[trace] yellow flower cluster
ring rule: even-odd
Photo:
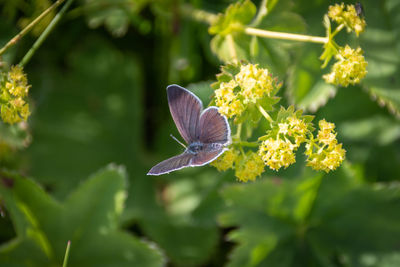
[[[316,170],[322,170],[328,172],[337,168],[344,160],[346,151],[342,148],[342,144],[337,144],[336,134],[334,131],[334,124],[326,122],[324,119],[319,122],[319,130],[318,135],[316,140],[311,140],[306,146],[306,150],[305,154],[308,156],[307,162],[307,166],[309,166]]]
[[[29,105],[26,100],[30,86],[27,81],[26,75],[24,73],[22,68],[18,66],[12,67],[7,76],[4,80],[1,85],[0,99],[1,107],[1,116],[4,122],[8,123],[13,124],[22,120],[26,121],[30,113],[29,109]]]
[[[238,179],[238,180],[242,182],[253,181],[264,172],[264,163],[260,156],[256,153],[250,151],[246,155],[242,155],[238,157],[235,163],[235,175]]]
[[[241,94],[244,98],[243,102],[246,104],[251,102],[252,103],[256,103],[258,99],[262,98],[265,95],[269,96],[273,89],[273,78],[269,74],[267,69],[259,68],[257,64],[248,64],[241,66],[240,71],[235,77],[236,82],[240,86],[241,90]]]
[[[367,73],[366,68],[368,64],[365,60],[362,54],[363,50],[359,47],[355,50],[350,47],[351,46],[346,45],[345,48],[340,49],[338,54],[335,55],[335,57],[338,61],[333,65],[331,73],[323,76],[327,83],[329,83],[346,87],[350,84],[355,84],[359,83],[362,78],[364,78]]]
[[[362,32],[363,32],[366,26],[366,23],[363,17],[357,15],[356,9],[355,9],[354,5],[346,5],[345,7],[344,3],[339,4],[341,5],[337,4],[329,7],[328,16],[339,24],[343,24],[347,27],[348,32],[353,31],[355,32],[357,36]]]
[[[237,83],[233,80],[232,80],[228,82],[227,83],[223,82],[220,84],[220,88],[215,91],[215,96],[216,104],[219,108],[219,113],[223,114],[229,118],[231,117],[240,115],[244,110],[245,108],[244,106],[237,96],[234,91],[237,87]]]
[[[281,123],[278,123],[276,129],[274,127],[270,132],[275,132],[278,134],[272,134],[272,136],[262,142],[259,148],[259,154],[265,163],[267,165],[272,169],[277,171],[282,167],[288,168],[287,167],[295,162],[295,152],[301,144],[306,141],[307,135],[309,131],[306,123],[304,119],[299,118],[294,114],[284,119]]]
[[[257,64],[247,64],[245,65],[241,65],[240,70],[229,82],[222,82],[217,90],[215,90],[215,94],[216,104],[219,108],[220,113],[230,118],[234,116],[238,116],[246,109],[249,104],[256,103],[257,101],[265,96],[269,96],[274,89],[275,83],[273,77],[269,74],[267,69],[259,68]]]
[[[295,116],[290,116],[292,117],[288,117],[288,130],[287,132],[288,136],[294,138],[295,144],[293,144],[297,147],[306,140],[306,135],[308,131],[306,122],[304,120],[300,119]]]
[[[212,162],[209,164],[215,167],[219,171],[225,171],[233,167],[233,165],[239,154],[239,151],[233,148],[231,148],[223,153],[222,155]]]
[[[259,149],[259,153],[264,163],[272,169],[277,171],[282,167],[288,168],[287,167],[295,162],[295,156],[294,151],[296,147],[288,139],[282,140],[284,139],[277,139],[269,138],[261,143]]]

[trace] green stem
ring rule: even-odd
[[[245,156],[245,153],[242,147],[240,145],[239,149],[242,155]]]
[[[235,138],[237,138],[239,140],[240,140],[242,127],[242,123],[240,123],[239,125],[238,123],[237,129],[237,133],[236,131]]]
[[[62,267],[67,267],[69,255],[71,241],[70,240],[67,242],[67,246],[65,254],[63,263]]]
[[[192,6],[188,4],[183,4],[185,5],[182,5],[180,10],[182,13],[184,15],[197,21],[203,22],[211,25],[212,24],[217,20],[218,17],[219,16],[214,14],[203,10],[197,9]]]
[[[330,38],[333,39],[333,37],[339,33],[344,27],[345,26],[344,24],[340,24],[331,35]]]
[[[240,141],[232,144],[242,147],[258,147],[259,145],[259,143],[257,142],[250,142],[244,141]]]
[[[320,43],[324,44],[328,42],[329,41],[328,37],[320,37],[305,35],[288,33],[263,30],[255,28],[250,27],[246,27],[244,30],[245,33],[249,35],[257,36],[267,38],[286,40],[299,41],[307,42]]]
[[[252,21],[251,26],[256,26],[260,23],[264,16],[266,16],[268,13],[267,4],[267,0],[262,0],[259,6],[258,12],[254,20]]]
[[[23,37],[35,26],[47,15],[52,11],[57,8],[60,4],[64,2],[66,0],[58,0],[52,5],[44,11],[36,18],[15,36],[5,45],[0,49],[0,55],[2,55],[6,50],[14,45]]]
[[[267,112],[263,109],[261,105],[257,105],[258,108],[262,115],[271,123],[274,121],[272,119]]]
[[[237,63],[238,59],[235,46],[233,38],[231,34],[228,34],[226,37],[226,39],[228,43],[228,48],[231,55],[232,61],[235,63]]]
[[[251,35],[267,38],[287,40],[300,41],[306,42],[321,43],[323,44],[328,43],[329,39],[328,37],[321,37],[305,35],[288,33],[263,30],[251,27],[244,27],[244,33]],[[184,5],[181,9],[182,14],[186,16],[195,20],[209,24],[214,23],[218,16],[212,13],[201,10],[196,9],[189,5]],[[260,15],[261,16],[265,15],[262,12]],[[257,22],[257,19],[254,21]]]
[[[41,45],[58,23],[64,14],[71,4],[72,4],[73,0],[68,0],[58,13],[56,15],[46,28],[39,37],[30,49],[26,54],[19,64],[23,68],[29,61],[33,55],[36,51]]]

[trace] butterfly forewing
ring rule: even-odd
[[[202,104],[199,98],[198,98],[192,93],[186,89],[181,87],[177,85],[169,85],[167,89],[168,102],[173,119],[177,127],[179,132],[184,140],[189,144],[197,139],[196,132],[199,123],[200,115],[202,108]]]
[[[200,142],[207,144],[208,143],[215,143],[226,144],[229,142],[230,134],[230,128],[227,119],[222,115],[218,111],[218,107],[209,107],[202,112],[197,130],[199,132],[199,136]]]
[[[170,158],[159,163],[152,168],[150,170],[147,175],[159,175],[167,173],[184,168],[185,167],[191,166],[191,163],[193,155],[185,152],[179,155]]]

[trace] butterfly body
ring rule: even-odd
[[[218,112],[218,108],[213,106],[203,110],[202,103],[200,99],[192,93],[186,89],[177,85],[171,85],[167,87],[168,101],[172,117],[182,137],[188,145],[183,153],[163,161],[153,167],[148,173],[148,175],[159,175],[167,173],[187,167],[202,166],[211,162],[221,155],[227,149],[225,148],[230,142],[230,128],[227,119]]]
[[[192,143],[188,146],[186,150],[187,150],[187,152],[192,154],[196,154],[201,151],[203,150],[204,146],[205,145],[200,142],[196,142]]]

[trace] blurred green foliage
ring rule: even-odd
[[[207,25],[187,15],[188,6],[214,13],[222,12],[233,2],[224,0],[217,1],[77,0],[62,21],[36,53],[25,69],[31,86],[30,99],[32,114],[27,123],[10,126],[0,124],[0,200],[4,215],[0,220],[0,266],[61,266],[67,241],[72,240],[68,266],[255,266],[400,266],[400,124],[398,120],[400,112],[400,2],[396,0],[362,1],[368,27],[358,40],[350,34],[340,34],[338,43],[363,47],[368,65],[368,74],[359,86],[336,88],[323,82],[320,57],[321,45],[268,39],[235,33],[234,40],[240,58],[267,68],[284,83],[281,92],[282,104],[292,104],[319,119],[325,118],[337,125],[338,138],[347,152],[347,160],[339,170],[328,175],[305,169],[303,155],[298,155],[296,164],[280,172],[268,171],[254,183],[238,184],[232,172],[219,173],[211,167],[191,168],[160,177],[146,177],[147,170],[157,162],[180,152],[181,148],[168,135],[178,135],[168,110],[165,88],[168,84],[177,83],[190,89],[208,105],[212,94],[210,86],[227,56],[225,26],[223,21],[209,33]],[[304,1],[275,0],[247,2],[248,10],[231,10],[231,21],[261,29],[324,36],[322,20],[331,1]],[[0,46],[4,44],[21,29],[24,22],[49,5],[50,1],[1,0]],[[38,28],[1,57],[9,65],[18,63],[43,29]],[[108,164],[112,162],[125,166],[126,170]],[[268,13],[261,12],[263,2]]]

